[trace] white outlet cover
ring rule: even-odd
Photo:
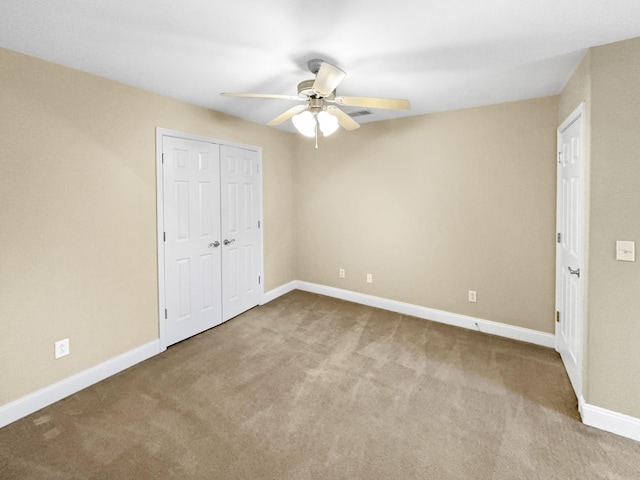
[[[616,241],[616,260],[620,261],[635,262],[635,241]]]
[[[69,355],[70,351],[69,350],[69,340],[68,338],[55,342],[54,349],[55,358],[58,359],[65,356]]]

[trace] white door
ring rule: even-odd
[[[583,209],[584,189],[583,172],[584,168],[583,125],[583,104],[571,114],[558,130],[557,210],[556,290],[556,348],[561,356],[577,398],[581,397],[582,379],[582,305],[584,276],[583,259]]]
[[[165,338],[163,343],[167,346],[178,342],[221,323],[221,277],[220,191],[219,146],[212,143],[162,136],[163,165],[164,229],[165,240],[164,244],[165,302]]]
[[[260,264],[261,260],[260,243],[260,201],[261,189],[259,156],[257,152],[237,147],[222,145],[220,149],[221,163],[221,212],[223,245],[222,274],[224,280],[223,289],[223,320],[227,320],[259,304],[260,298]]]

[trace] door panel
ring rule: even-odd
[[[223,190],[221,216],[223,237],[225,241],[223,245],[222,274],[224,279],[223,292],[223,319],[227,320],[257,305],[260,299],[260,264],[259,197],[260,185],[259,158],[257,152],[236,147],[220,146],[221,162],[221,182]]]
[[[557,244],[556,261],[556,279],[557,283],[556,300],[556,307],[558,314],[556,325],[556,347],[561,356],[577,397],[581,395],[582,379],[582,291],[584,274],[583,257],[583,133],[582,111],[580,108],[570,116],[558,130],[558,188],[557,225],[559,237]]]
[[[221,248],[212,246],[220,240],[220,199],[219,146],[210,143],[163,136],[163,152],[164,156],[163,175],[165,245],[165,295],[167,311],[166,325],[167,345],[173,344],[221,323]]]

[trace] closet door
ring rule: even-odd
[[[212,327],[222,322],[221,308],[222,290],[221,278],[220,181],[219,146],[213,143],[163,136],[162,144],[163,160],[162,170],[163,174],[164,250],[165,315],[164,344],[171,345]]]
[[[261,190],[259,154],[255,151],[224,145],[220,146],[221,167],[221,211],[222,233],[223,322],[259,304],[260,298],[260,263],[261,259],[260,244],[260,202]]]

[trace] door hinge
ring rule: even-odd
[[[255,165],[257,166],[257,173],[260,173],[260,164]]]
[[[168,318],[167,309],[165,309],[165,319],[167,319]]]
[[[258,220],[258,228],[261,228],[261,222],[262,221]]]
[[[562,239],[561,233],[557,233],[557,243],[561,243],[561,239]]]
[[[558,163],[561,163],[562,156],[562,152],[560,152],[562,151],[558,152],[557,156],[558,160]]]
[[[560,312],[558,311],[556,311],[556,322],[558,322],[559,324],[560,320]]]
[[[164,163],[164,153],[162,153],[161,156],[161,161],[163,165]]]
[[[261,276],[258,276],[258,283],[261,284]]]
[[[163,241],[166,242],[166,232],[163,232]]]

